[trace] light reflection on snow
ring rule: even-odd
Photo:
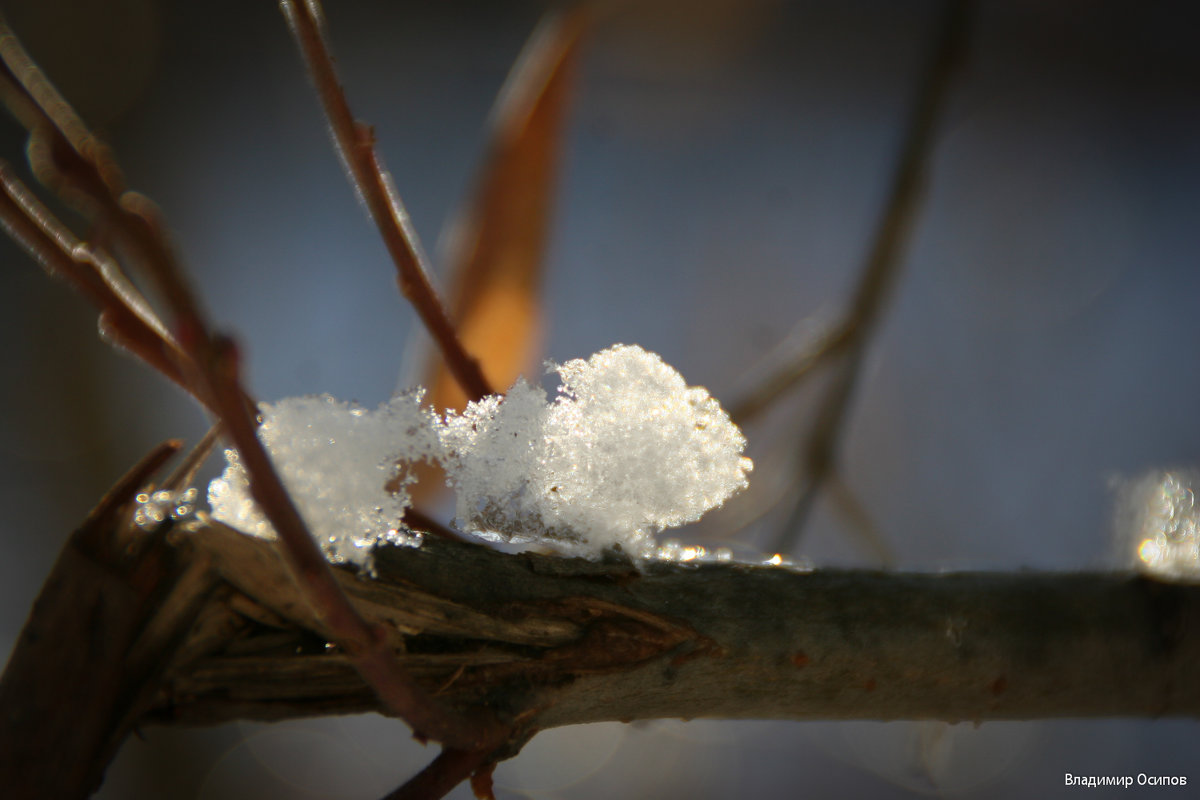
[[[1119,533],[1135,568],[1150,575],[1178,580],[1200,580],[1200,510],[1196,508],[1195,487],[1200,485],[1200,473],[1192,470],[1154,472],[1124,487],[1118,521]]]

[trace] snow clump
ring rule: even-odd
[[[637,559],[653,556],[657,531],[692,522],[746,486],[753,463],[742,455],[745,437],[706,389],[688,386],[680,374],[656,355],[636,346],[616,345],[585,360],[577,359],[553,368],[562,380],[556,397],[549,401],[542,389],[519,379],[505,396],[490,396],[442,419],[420,405],[421,393],[403,394],[372,412],[327,396],[288,399],[261,407],[264,421],[258,432],[304,517],[333,560],[368,565],[370,548],[380,541],[404,541],[400,522],[410,502],[403,465],[425,458],[440,462],[457,494],[456,525],[489,540],[544,543],[568,554],[596,557],[606,549],[617,548]],[[247,478],[235,451],[227,449],[225,474],[210,484],[209,499],[215,518],[252,535],[273,536],[273,531],[250,498]]]
[[[1117,518],[1118,533],[1125,553],[1132,556],[1134,567],[1141,572],[1161,579],[1194,582],[1200,581],[1200,508],[1196,501],[1196,491],[1200,489],[1200,471],[1192,470],[1154,471],[1120,487]]]
[[[587,555],[615,545],[634,557],[646,557],[654,547],[654,532],[692,522],[745,486],[752,462],[741,456],[746,440],[716,400],[704,388],[687,386],[682,376],[659,357],[636,346],[616,345],[586,360],[578,359],[556,367],[562,383],[557,397],[549,403],[541,389],[519,381],[503,399],[492,397],[470,405],[461,415],[448,415],[443,433],[449,479],[458,492],[456,522],[477,533],[521,541],[550,540],[567,552]]]
[[[289,398],[259,405],[262,423],[257,431],[306,524],[333,563],[368,564],[370,550],[378,541],[408,542],[408,535],[399,528],[410,499],[402,463],[412,463],[440,452],[434,424],[436,416],[421,406],[422,392],[400,394],[373,411],[325,395]],[[251,498],[247,474],[235,449],[226,449],[226,470],[209,485],[208,497],[214,518],[248,534],[275,539],[275,531]]]

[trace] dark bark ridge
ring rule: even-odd
[[[512,733],[488,758],[511,756],[538,730],[576,723],[657,718],[900,719],[966,720],[1200,715],[1200,586],[1166,583],[1128,574],[1048,573],[917,574],[835,570],[804,571],[752,564],[655,562],[638,568],[626,561],[502,553],[482,545],[425,535],[418,546],[377,548],[374,578],[340,567],[333,572],[359,615],[386,634],[385,645],[421,689],[456,712],[499,719]],[[99,787],[106,766],[130,730],[145,724],[195,725],[372,711],[389,713],[343,651],[330,644],[330,627],[295,584],[276,542],[250,537],[206,518],[147,533],[130,524],[130,487],[118,487],[75,533],[47,580],[0,680],[0,781],[19,796],[82,797]]]
[[[374,580],[338,571],[346,591],[369,619],[386,623],[401,661],[429,689],[460,709],[481,704],[532,730],[582,722],[672,717],[983,720],[1058,717],[1196,715],[1200,710],[1200,687],[1191,677],[1200,661],[1200,588],[1117,574],[990,573],[916,574],[830,570],[804,571],[758,565],[661,563],[639,571],[627,563],[608,563],[527,553],[513,556],[475,545],[427,537],[420,548],[391,547],[378,551]],[[214,722],[229,718],[276,718],[335,710],[378,710],[377,703],[339,654],[324,649],[321,624],[290,591],[285,574],[272,575],[270,544],[211,525],[179,539],[213,561],[225,582],[277,619],[245,626],[239,637],[168,676],[149,717],[163,721]],[[290,630],[317,647],[249,656],[256,638]]]

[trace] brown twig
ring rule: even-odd
[[[805,330],[798,352],[790,340],[798,338],[794,330],[775,350],[788,350],[781,365],[778,356],[773,352],[763,359],[777,364],[765,369],[756,365],[752,371],[767,374],[754,380],[754,385],[729,405],[729,416],[741,426],[765,411],[788,392],[799,385],[819,368],[843,352],[843,348],[850,340],[854,328],[846,319],[834,324],[824,324],[816,331]],[[808,329],[813,323],[807,317],[798,327]]]
[[[409,722],[417,733],[453,746],[472,749],[502,741],[507,730],[489,715],[467,716],[448,710],[416,685],[397,663],[379,626],[368,624],[349,603],[278,476],[257,434],[252,404],[239,383],[237,350],[230,339],[212,334],[190,286],[176,260],[156,208],[144,196],[124,190],[120,174],[107,148],[92,136],[27,56],[0,20],[0,53],[10,73],[6,95],[16,97],[18,119],[31,124],[30,159],[39,178],[63,198],[93,219],[98,228],[114,242],[122,261],[136,264],[155,283],[171,313],[181,352],[180,367],[185,384],[214,412],[240,454],[250,479],[250,492],[281,538],[285,558],[305,597],[321,615],[337,644],[346,652],[366,682],[377,692],[384,705]],[[36,255],[49,255],[51,234],[39,229],[43,236]]]
[[[201,467],[211,454],[217,443],[222,432],[221,426],[218,422],[212,426],[170,474],[163,479],[161,484],[162,488],[173,491],[178,491],[186,487],[194,485],[195,478]]]
[[[55,130],[83,160],[96,168],[96,176],[113,196],[119,195],[125,188],[124,179],[109,148],[92,134],[87,127],[27,53],[4,19],[0,16],[0,56],[12,78],[23,91],[13,92],[11,86],[4,87],[3,94],[13,113],[31,132],[43,127]]]
[[[373,129],[354,118],[334,67],[333,59],[324,36],[323,13],[317,0],[281,0],[280,4],[316,88],[336,146],[350,179],[381,235],[397,270],[398,283],[402,293],[414,307],[442,353],[450,370],[468,398],[477,400],[493,392],[479,365],[461,344],[443,304],[432,287],[425,264],[425,259],[402,203],[394,188],[389,174],[375,150]]]
[[[240,385],[236,347],[230,339],[211,334],[185,280],[159,233],[161,226],[141,200],[123,205],[142,225],[131,224],[125,235],[144,251],[147,265],[160,285],[180,329],[179,339],[198,367],[198,380],[239,454],[250,479],[250,493],[280,536],[291,571],[308,599],[321,614],[340,647],[345,650],[366,682],[378,693],[383,703],[407,721],[418,734],[443,742],[471,747],[503,737],[502,727],[492,719],[464,717],[447,709],[414,684],[396,661],[379,627],[368,624],[353,608],[332,575],[329,566],[290,497],[257,435],[257,423],[247,406],[245,394]]]
[[[835,467],[837,450],[861,374],[861,365],[869,343],[898,278],[902,260],[924,191],[929,155],[932,150],[937,124],[952,78],[965,55],[970,19],[970,0],[947,0],[935,41],[934,54],[920,84],[920,90],[907,127],[900,157],[890,186],[886,208],[875,234],[847,318],[848,332],[840,368],[822,402],[802,457],[807,483],[776,544],[782,553],[794,550],[818,493]]]
[[[487,750],[460,750],[446,747],[429,765],[399,788],[385,796],[382,800],[436,800],[445,796],[460,783],[469,778],[482,768],[491,753]]]
[[[82,243],[35,198],[6,163],[0,161],[0,221],[7,231],[46,272],[63,280],[99,310],[102,330],[114,343],[127,350],[185,390],[191,390],[179,368],[182,354],[154,316],[146,311],[144,300],[132,293],[132,287],[122,286],[101,266],[108,254]]]

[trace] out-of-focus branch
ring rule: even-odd
[[[740,425],[744,425],[765,411],[791,390],[795,388],[821,367],[837,356],[851,337],[852,326],[846,319],[833,324],[819,323],[806,318],[775,350],[752,368],[752,372],[757,373],[752,379],[752,385],[729,404],[729,416]],[[797,346],[788,340],[801,339]]]
[[[21,182],[6,163],[0,162],[0,222],[11,237],[50,274],[63,280],[99,310],[101,330],[116,344],[143,360],[146,364],[189,392],[191,388],[180,370],[183,355],[154,315],[147,311],[144,301],[117,273],[104,251],[81,242],[36,199]]]
[[[379,231],[397,269],[399,288],[415,309],[440,350],[448,367],[469,399],[477,400],[492,392],[479,364],[462,346],[441,301],[437,296],[429,279],[424,256],[405,209],[374,146],[374,134],[371,127],[355,119],[337,76],[323,30],[323,15],[317,0],[281,0],[280,4],[315,85],[336,147],[355,189]]]
[[[924,74],[903,141],[900,158],[892,180],[884,213],[876,230],[846,320],[846,334],[837,371],[821,403],[810,435],[805,439],[803,461],[806,484],[779,539],[778,549],[787,553],[794,549],[817,494],[835,467],[837,451],[854,398],[865,353],[897,281],[910,234],[922,200],[929,157],[933,147],[937,124],[955,73],[965,57],[970,20],[971,0],[947,0],[935,41],[931,60]]]

